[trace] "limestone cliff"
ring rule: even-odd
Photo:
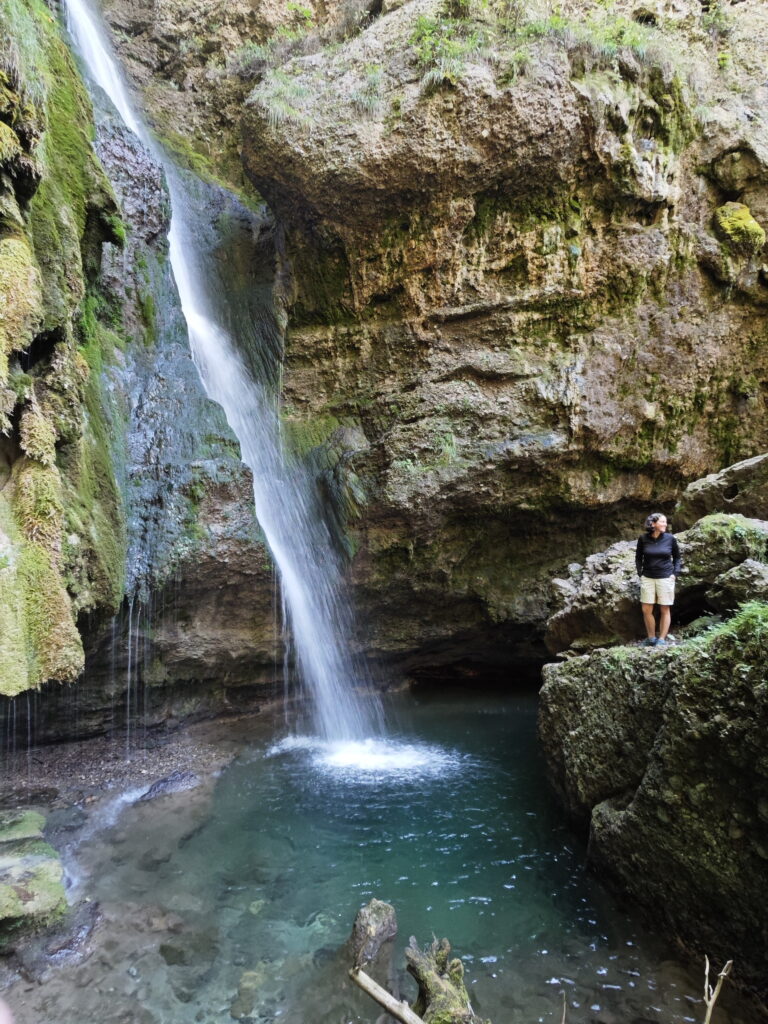
[[[167,258],[170,209],[164,175],[157,161],[105,106],[95,113],[54,14],[39,0],[16,0],[3,6],[0,81],[0,255],[0,693],[10,697],[52,681],[39,711],[0,703],[12,726],[39,739],[118,727],[130,712],[131,688],[150,687],[143,701],[144,723],[165,718],[180,703],[190,712],[200,703],[215,709],[226,699],[221,688],[271,680],[277,651],[273,572],[255,519],[250,479],[220,409],[207,400],[194,365]],[[208,249],[227,244],[227,284],[270,300],[274,258],[269,222],[214,187],[202,186]],[[54,685],[76,681],[78,697]],[[78,706],[75,723],[64,710]],[[244,317],[255,299],[243,302]]]
[[[650,502],[668,509],[687,482],[768,444],[765,235],[768,220],[765,55],[768,51],[768,11],[758,0],[703,5],[696,0],[526,5],[418,0],[371,4],[288,5],[277,28],[272,5],[254,0],[224,10],[213,3],[148,0],[140,8],[110,0],[107,15],[160,129],[171,99],[198,157],[207,156],[210,173],[228,173],[218,154],[237,148],[236,106],[245,95],[241,140],[244,171],[276,214],[285,235],[285,260],[293,276],[284,383],[287,425],[307,448],[328,440],[319,459],[354,556],[351,572],[368,623],[359,640],[374,656],[433,662],[467,658],[533,660],[542,653],[539,630],[549,611],[547,577],[556,565],[632,532]],[[192,54],[178,28],[194,21],[201,37]],[[358,16],[342,30],[333,29],[353,8]],[[205,143],[203,124],[219,135]]]
[[[103,241],[122,244],[124,234],[114,194],[92,149],[92,113],[85,89],[49,9],[39,0],[12,0],[1,8],[2,60],[0,67],[0,432],[0,692],[13,695],[49,679],[71,682],[83,671],[83,647],[75,622],[79,613],[116,609],[122,597],[126,540],[122,498],[115,477],[112,441],[120,414],[104,397],[100,373],[103,364],[122,343],[113,330],[97,328],[92,287]]]

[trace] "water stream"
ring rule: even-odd
[[[253,473],[256,514],[278,568],[299,675],[305,686],[313,710],[312,731],[329,742],[358,741],[381,734],[380,704],[370,692],[360,701],[355,690],[369,683],[366,668],[349,650],[351,631],[350,612],[342,594],[341,569],[326,523],[318,511],[307,472],[285,457],[280,438],[278,396],[271,380],[257,380],[249,373],[237,344],[217,311],[221,299],[209,293],[217,278],[206,267],[204,254],[197,242],[201,232],[195,207],[189,200],[181,175],[165,154],[156,146],[134,107],[97,16],[83,0],[66,0],[69,32],[93,82],[108,95],[126,125],[163,163],[171,196],[170,259],[188,329],[191,350],[208,396],[221,405],[241,447],[241,457]]]

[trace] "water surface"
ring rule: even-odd
[[[79,849],[73,864],[80,895],[99,900],[105,919],[95,957],[75,968],[63,967],[29,1002],[29,1022],[59,1024],[85,1020],[161,1022],[232,1021],[232,1010],[257,1023],[336,1024],[377,1021],[379,1008],[347,981],[344,945],[357,909],[374,896],[394,903],[401,930],[392,959],[393,980],[412,998],[414,985],[403,974],[402,948],[412,934],[422,943],[445,934],[465,963],[467,981],[476,1010],[496,1023],[561,1021],[564,992],[570,1022],[689,1022],[703,1019],[699,978],[676,963],[670,948],[644,931],[585,870],[585,852],[566,827],[544,781],[535,735],[535,698],[503,701],[485,696],[480,699],[399,699],[389,711],[399,722],[398,744],[382,762],[374,745],[353,756],[300,740],[276,745],[267,728],[248,738],[232,764],[210,786],[127,807],[110,830]]]

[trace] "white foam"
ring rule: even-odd
[[[373,738],[360,741],[345,741],[325,742],[309,736],[290,736],[273,745],[267,752],[268,757],[299,751],[305,751],[310,754],[312,763],[315,768],[353,777],[366,781],[375,781],[382,776],[425,777],[456,771],[466,766],[466,759],[454,752],[436,746]]]

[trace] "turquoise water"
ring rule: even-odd
[[[585,870],[585,851],[567,828],[547,789],[535,739],[535,699],[502,700],[482,699],[400,700],[389,710],[399,722],[396,753],[381,767],[328,766],[324,751],[299,742],[274,748],[267,732],[249,739],[209,793],[176,794],[129,807],[109,834],[80,852],[81,887],[100,902],[105,919],[101,961],[89,962],[47,984],[48,1003],[38,1001],[28,1019],[41,1024],[80,1020],[160,1022],[231,1021],[234,1010],[246,1021],[333,1024],[377,1021],[378,1007],[349,983],[344,945],[357,909],[374,895],[395,905],[400,928],[391,968],[393,982],[412,998],[414,984],[404,976],[402,948],[412,934],[424,945],[435,935],[448,937],[465,964],[467,982],[476,1010],[496,1024],[561,1020],[565,992],[569,1022],[688,1022],[702,1019],[699,975],[689,976],[666,945],[645,932]]]

